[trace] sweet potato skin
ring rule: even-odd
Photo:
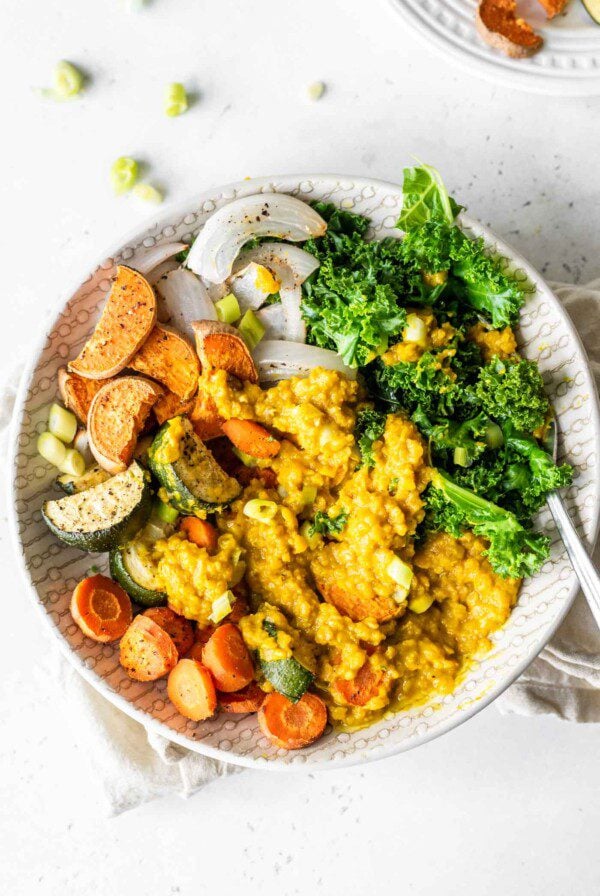
[[[243,381],[258,382],[258,373],[250,352],[238,331],[229,325],[214,321],[203,320],[193,322],[192,327],[195,334],[197,351],[203,368],[214,368],[221,369]]]
[[[518,18],[516,14],[516,0],[481,0],[476,13],[476,26],[478,32],[485,42],[495,49],[502,51],[511,58],[527,58],[535,54],[543,45],[543,38],[535,33],[531,27],[522,19]]]
[[[152,288],[139,272],[122,265],[117,268],[117,276],[113,283],[102,313],[93,333],[76,359],[68,363],[68,370],[90,379],[104,380],[112,377],[124,369],[143,344],[155,325],[157,312],[156,299]]]
[[[187,401],[182,400],[179,396],[172,392],[166,392],[156,403],[153,408],[154,415],[159,425],[161,425],[169,419],[176,416],[183,415],[189,415],[193,410],[195,402],[193,398]]]
[[[569,1],[570,0],[538,0],[546,12],[549,19],[553,18],[563,12]]]
[[[129,366],[143,375],[159,381],[169,391],[180,397],[184,401],[190,400],[197,391],[200,366],[195,350],[185,337],[163,324],[156,324],[142,346],[130,362]]]
[[[86,425],[90,406],[94,397],[107,381],[103,380],[92,380],[70,372],[64,367],[58,371],[58,384],[61,397],[66,407],[74,413],[82,424]]]
[[[126,376],[118,378],[103,386],[92,401],[88,417],[88,431],[91,451],[100,465],[109,472],[116,473],[125,470],[133,458],[138,438],[154,404],[163,394],[163,389],[157,384],[143,377]]]

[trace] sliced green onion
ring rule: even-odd
[[[169,504],[164,502],[159,497],[155,502],[154,509],[158,518],[162,521],[169,524],[175,523],[179,516],[179,512]]]
[[[208,618],[215,624],[216,624],[223,620],[231,612],[235,597],[229,589],[212,602],[212,611]]]
[[[319,100],[323,95],[325,91],[325,86],[324,82],[320,81],[315,81],[308,86],[307,90],[307,94],[309,101],[315,102]]]
[[[165,112],[169,117],[173,117],[183,114],[188,108],[188,98],[183,84],[175,82],[167,86],[165,94]]]
[[[63,442],[67,444],[71,443],[75,437],[77,430],[77,419],[75,415],[58,404],[54,403],[50,408],[49,417],[48,428],[51,433]]]
[[[47,461],[60,469],[65,459],[67,451],[64,443],[51,433],[46,431],[39,436],[37,442],[37,452]]]
[[[454,449],[453,456],[453,460],[455,465],[465,467],[469,466],[469,459],[468,452],[466,448],[462,446],[459,446]]]
[[[135,196],[143,201],[158,204],[162,203],[163,199],[163,196],[161,192],[150,184],[141,183],[134,186],[132,191]]]
[[[77,477],[81,476],[85,473],[86,465],[83,456],[75,449],[68,449],[66,452],[64,461],[59,468],[63,474],[65,474]]]
[[[417,614],[423,613],[430,608],[434,601],[433,595],[424,595],[422,596],[413,598],[408,601],[408,609]]]
[[[423,347],[427,346],[427,327],[424,321],[415,313],[409,313],[406,319],[406,326],[403,331],[402,337],[404,342],[414,343]]]
[[[241,312],[237,298],[233,293],[230,293],[223,298],[215,303],[215,308],[219,321],[229,324],[233,324],[240,318]]]
[[[312,532],[312,523],[310,520],[306,520],[301,524],[299,532],[306,541],[310,550],[316,550],[321,544],[323,540],[321,535],[316,532]]]
[[[256,347],[263,337],[265,333],[265,328],[251,309],[247,310],[239,324],[238,329],[248,347],[252,351]]]
[[[56,66],[53,74],[54,88],[57,95],[62,99],[72,98],[78,95],[83,86],[84,80],[83,74],[71,63],[65,60],[61,60]]]
[[[302,498],[304,507],[308,507],[312,505],[316,499],[317,495],[317,488],[311,485],[303,486],[302,493]]]
[[[504,442],[504,438],[502,430],[498,424],[490,421],[487,426],[484,438],[487,446],[491,449],[496,449],[502,446]]]
[[[233,446],[232,450],[235,455],[240,459],[245,466],[250,467],[256,467],[257,463],[256,458],[249,455],[237,448],[238,447]]]
[[[116,195],[121,195],[131,190],[137,180],[138,172],[138,165],[136,161],[129,157],[120,157],[112,164],[110,172],[110,178],[111,184]]]
[[[245,504],[243,510],[244,515],[259,522],[266,523],[270,522],[275,516],[277,512],[277,505],[275,501],[256,499],[252,499]]]
[[[403,591],[405,597],[409,590],[413,579],[413,572],[410,566],[398,557],[394,557],[387,566],[387,572],[389,576]]]

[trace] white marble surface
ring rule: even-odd
[[[7,128],[0,142],[4,314],[0,335],[0,371],[3,376],[25,355],[35,332],[62,291],[87,271],[118,234],[136,226],[152,210],[133,199],[114,199],[107,185],[107,169],[119,154],[131,154],[148,162],[148,178],[163,186],[173,202],[215,183],[252,175],[298,171],[338,171],[398,179],[411,153],[439,165],[455,195],[552,278],[586,280],[599,275],[597,141],[600,100],[551,100],[477,83],[445,65],[413,39],[384,0],[305,0],[299,5],[273,0],[154,0],[141,15],[122,13],[118,1],[6,0],[0,7],[2,109]],[[47,644],[24,597],[3,525],[0,529],[3,634],[0,667],[0,841],[3,893],[17,894],[146,894],[261,893],[265,896],[307,893],[498,894],[596,894],[600,888],[598,727],[574,727],[551,719],[501,718],[493,706],[455,732],[412,753],[366,767],[305,777],[249,772],[215,784],[189,802],[169,798],[107,821],[85,758],[51,703],[36,701],[36,679]],[[89,71],[93,82],[81,102],[57,105],[42,101],[30,88],[48,83],[52,67],[59,58],[70,59]],[[182,119],[169,120],[162,115],[162,90],[171,80],[182,80],[199,92],[198,104]],[[317,78],[327,82],[327,94],[315,105],[306,100],[306,86]]]

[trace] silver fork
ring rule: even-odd
[[[547,496],[547,503],[554,520],[591,611],[598,626],[600,629],[600,576],[594,566],[582,541],[558,492],[554,491]],[[557,459],[557,424],[556,417],[552,418],[544,444],[547,450],[552,456],[555,463]]]

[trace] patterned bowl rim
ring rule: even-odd
[[[358,751],[355,755],[302,765],[288,764],[277,758],[242,756],[188,738],[136,707],[109,687],[93,670],[87,668],[50,620],[29,575],[18,531],[16,505],[15,469],[21,418],[30,381],[44,349],[47,335],[53,328],[68,302],[90,275],[88,267],[85,275],[74,282],[70,290],[65,291],[42,326],[32,349],[31,357],[21,376],[9,429],[8,498],[8,517],[12,543],[28,594],[46,626],[52,633],[62,654],[84,679],[115,706],[149,730],[185,748],[217,760],[241,766],[279,771],[312,771],[353,766],[389,757],[415,748],[445,734],[470,719],[490,704],[512,684],[530,664],[552,637],[565,617],[580,589],[575,579],[556,619],[540,633],[526,657],[506,674],[503,679],[458,716],[454,715],[435,728],[388,747],[375,745],[368,752]],[[358,188],[388,189],[401,194],[401,186],[385,180],[345,174],[304,173],[297,175],[273,175],[232,182],[205,190],[184,202],[167,206],[158,217],[147,219],[111,245],[91,271],[95,271],[107,259],[115,257],[122,249],[155,227],[163,226],[207,201],[213,200],[216,194],[245,189],[251,184],[257,191],[280,192],[293,192],[305,181],[349,183]],[[598,438],[600,434],[600,404],[596,385],[582,341],[567,313],[539,272],[519,253],[485,226],[463,214],[461,220],[465,227],[481,236],[527,276],[535,284],[537,293],[543,293],[560,316],[584,362],[584,373],[590,398],[591,425]],[[591,546],[595,545],[600,525],[600,482],[596,481]]]

